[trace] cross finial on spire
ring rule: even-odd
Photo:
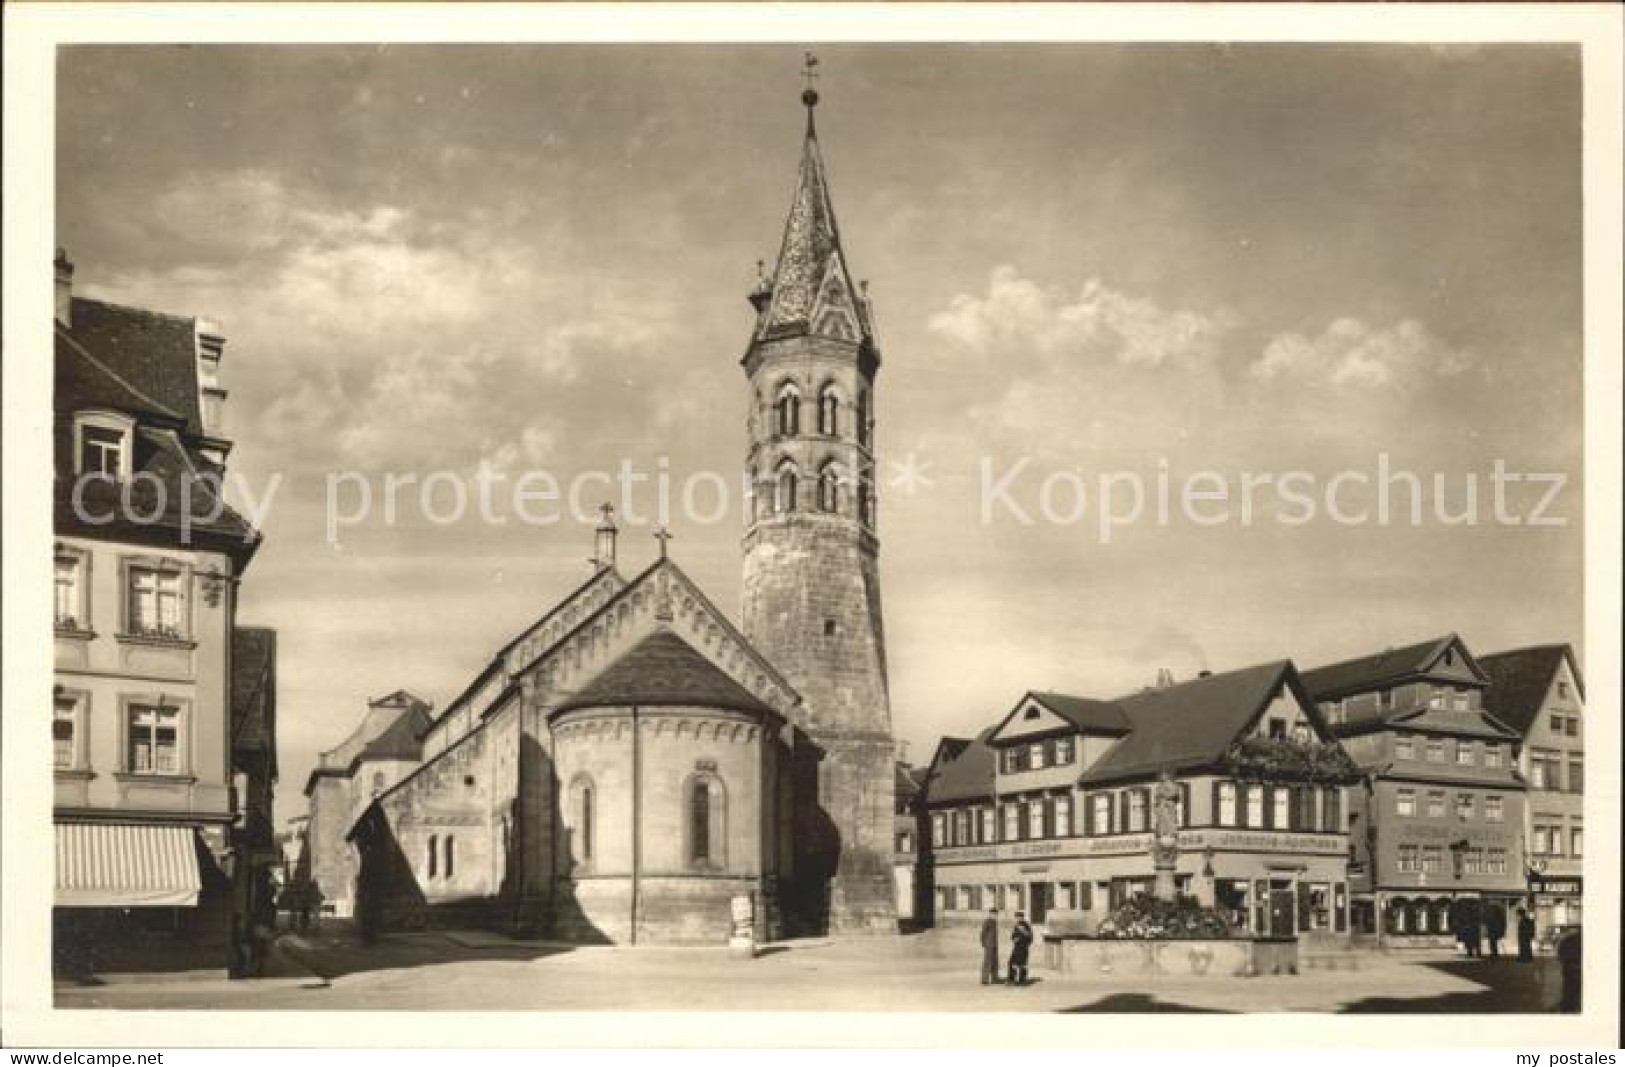
[[[661,560],[668,558],[668,543],[674,536],[664,524],[656,527],[652,535],[659,543],[659,551]]]

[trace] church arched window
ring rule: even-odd
[[[430,835],[427,842],[427,877],[432,879],[438,874],[439,843],[437,835]]]
[[[870,408],[870,400],[868,390],[860,389],[857,396],[856,414],[857,432],[859,443],[868,446],[871,442],[872,430]]]
[[[455,839],[453,835],[448,835],[444,842],[444,876],[448,879],[454,877],[455,865]]]
[[[787,461],[778,468],[774,489],[774,512],[778,514],[793,512],[797,507],[798,475],[793,463]]]
[[[569,813],[571,820],[571,855],[577,864],[586,864],[592,861],[595,850],[596,795],[593,783],[589,777],[582,775],[573,780],[570,791]]]
[[[780,389],[775,406],[776,416],[775,420],[778,435],[788,437],[799,434],[800,396],[793,386],[786,384]]]
[[[834,384],[824,386],[819,398],[819,433],[824,436],[834,437],[839,435],[839,395]]]
[[[839,464],[832,460],[826,463],[819,472],[817,500],[819,510],[826,513],[834,513],[838,510]]]
[[[684,805],[684,852],[690,867],[717,869],[726,866],[726,795],[720,779],[711,774],[699,774],[688,779],[683,789]]]

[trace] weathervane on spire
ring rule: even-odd
[[[819,61],[814,53],[810,51],[804,53],[804,66],[802,74],[806,86],[801,96],[802,101],[808,110],[809,130],[811,127],[813,109],[819,101],[819,95],[814,86],[814,80],[820,76],[816,71]]]

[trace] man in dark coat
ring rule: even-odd
[[[1026,985],[1028,978],[1028,963],[1030,946],[1033,940],[1033,930],[1021,911],[1017,911],[1011,937],[1011,950],[1008,967],[1008,983],[1012,986]]]
[[[1536,929],[1535,921],[1526,908],[1520,907],[1517,912],[1518,961],[1526,963],[1533,961],[1533,945]]]
[[[1558,1011],[1569,1013],[1581,1012],[1582,1000],[1582,935],[1578,929],[1559,940],[1556,948],[1561,970],[1561,998]]]
[[[1484,913],[1484,925],[1491,958],[1496,960],[1500,959],[1500,946],[1506,932],[1507,918],[1504,906],[1499,903],[1491,903],[1486,906]]]
[[[999,981],[998,968],[998,946],[999,940],[997,918],[997,908],[992,908],[988,913],[983,922],[980,933],[980,944],[982,949],[981,984],[985,985],[994,984]]]

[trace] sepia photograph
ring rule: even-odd
[[[312,1018],[314,1044],[418,1044],[410,1013],[572,1014],[614,1016],[809,1013],[820,1043],[860,1043],[864,1016],[1054,1016],[1039,1033],[1066,1044],[1179,1039],[1064,1028],[1070,1015],[1254,1018],[1253,1043],[1293,1043],[1291,1017],[1387,1016],[1387,1036],[1347,1019],[1343,1042],[1618,1047],[1619,383],[1618,282],[1618,129],[1595,141],[1596,87],[1618,91],[1619,12],[1581,6],[1553,32],[1355,33],[1144,35],[886,33],[819,17],[654,35],[600,7],[596,34],[544,18],[526,34],[415,4],[446,23],[316,20],[313,35],[60,24],[28,53],[48,90],[27,108],[43,145],[25,194],[7,145],[6,1031],[81,1045],[188,1045],[163,1019],[248,1020],[215,1044],[307,1043],[277,1018]],[[1614,199],[1599,228],[1592,167]],[[24,108],[8,75],[8,128]]]

